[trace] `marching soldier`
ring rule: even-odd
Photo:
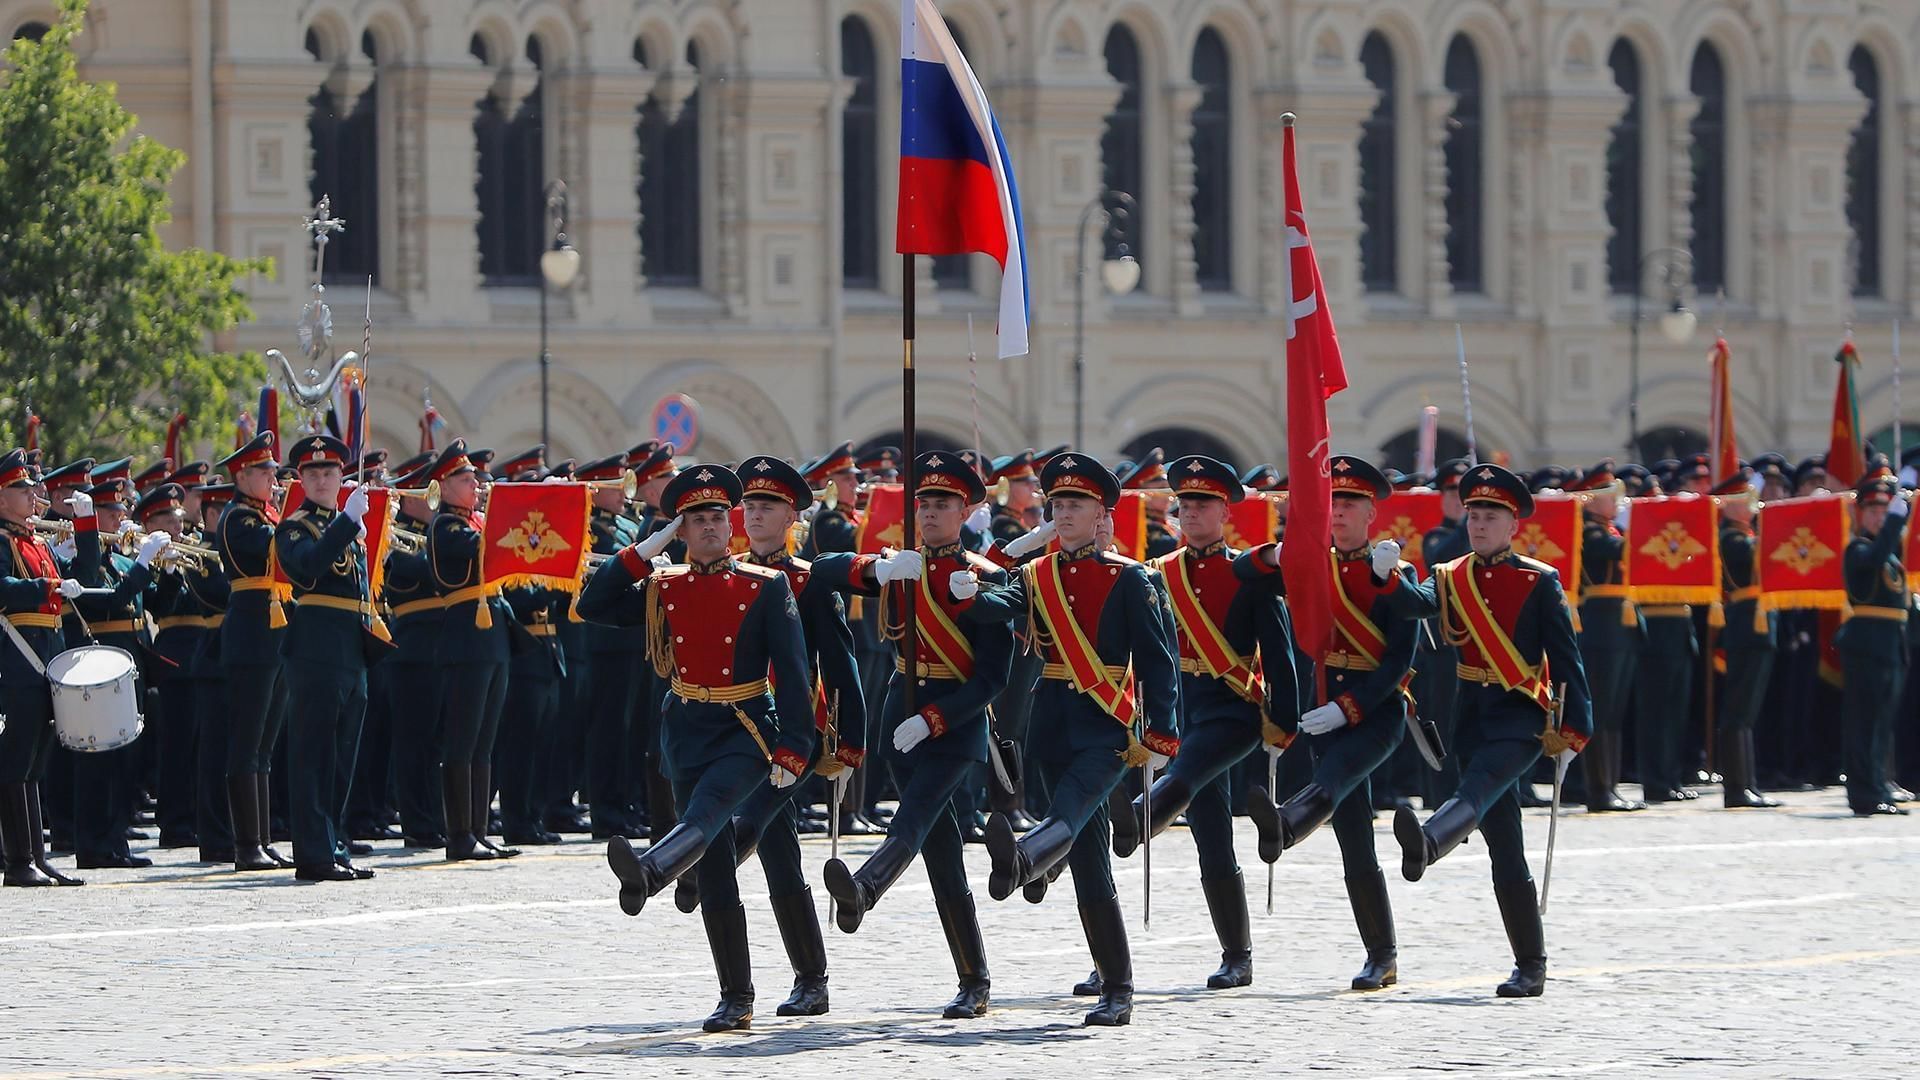
[[[1761,608],[1754,522],[1758,493],[1744,467],[1713,488],[1711,493],[1721,499],[1720,543],[1725,624],[1719,631],[1719,641],[1726,651],[1725,699],[1717,721],[1716,763],[1723,778],[1723,805],[1727,808],[1769,808],[1781,805],[1759,792],[1754,762],[1754,730],[1770,680],[1776,645],[1775,613]]]
[[[438,848],[447,846],[439,761],[441,703],[445,676],[436,659],[446,604],[434,585],[424,544],[434,512],[424,496],[435,455],[427,454],[393,481],[398,506],[392,525],[397,540],[389,546],[382,586],[382,600],[388,611],[395,650],[384,664],[392,718],[390,764],[404,845],[411,848]],[[399,541],[400,533],[408,534],[410,541]]]
[[[1222,951],[1222,965],[1206,982],[1210,990],[1246,986],[1252,982],[1251,932],[1243,876],[1233,851],[1229,771],[1262,744],[1263,737],[1290,738],[1278,726],[1266,731],[1265,717],[1271,715],[1290,728],[1296,720],[1298,696],[1291,658],[1291,627],[1278,595],[1261,585],[1236,581],[1233,562],[1240,553],[1225,545],[1230,504],[1244,500],[1244,489],[1230,465],[1197,455],[1178,459],[1167,466],[1185,546],[1152,563],[1166,581],[1179,649],[1180,755],[1151,788],[1152,830],[1156,836],[1182,814],[1187,816],[1198,854],[1202,889]],[[1137,848],[1145,822],[1145,799],[1113,808],[1113,854],[1125,858]],[[1278,660],[1263,665],[1265,655]]]
[[[488,835],[492,788],[492,757],[506,695],[510,649],[508,635],[513,612],[504,599],[489,593],[481,581],[480,472],[468,455],[465,440],[456,438],[443,450],[428,471],[429,484],[437,484],[441,502],[427,536],[426,555],[433,584],[444,605],[437,645],[436,663],[448,671],[441,706],[441,764],[448,861],[481,860],[513,857],[519,851],[494,845]]]
[[[80,879],[55,871],[47,857],[40,790],[55,742],[50,687],[43,670],[46,663],[66,648],[61,619],[62,605],[81,593],[82,584],[62,571],[49,547],[33,530],[36,478],[23,450],[15,449],[0,458],[0,542],[4,543],[4,565],[0,565],[0,608],[11,627],[13,641],[0,647],[0,703],[8,722],[0,730],[0,845],[5,848],[4,886],[25,887],[84,884]]]
[[[649,680],[644,669],[645,635],[638,627],[603,624],[590,620],[585,630],[588,728],[586,734],[586,794],[591,810],[591,834],[595,840],[620,836],[640,838],[648,834],[628,813],[624,773],[644,760],[644,754],[629,751],[629,740],[641,740],[646,732],[644,716],[657,711],[642,699]],[[627,474],[627,455],[615,454],[579,467],[574,479],[593,484],[590,524],[593,554],[610,558],[642,539],[638,524],[621,513],[625,498],[619,484]]]
[[[1844,666],[1843,747],[1848,804],[1855,816],[1904,815],[1909,811],[1894,804],[1887,768],[1893,734],[1893,722],[1907,675],[1906,629],[1912,603],[1901,558],[1902,540],[1911,506],[1897,479],[1883,465],[1870,471],[1855,487],[1854,530],[1844,553],[1846,587],[1851,614],[1834,639]]]
[[[1120,483],[1114,475],[1088,456],[1067,453],[1051,461],[1040,477],[1052,512],[1051,528],[1042,526],[996,554],[995,561],[1013,561],[1057,536],[1061,549],[1022,567],[1020,576],[966,612],[973,619],[1003,619],[1019,609],[1033,611],[1033,641],[1047,649],[1048,661],[1036,694],[1036,707],[1048,723],[1035,740],[1035,757],[1052,793],[1048,817],[1016,842],[1008,819],[996,814],[989,824],[990,896],[1001,901],[1022,887],[1032,903],[1044,896],[1050,871],[1064,859],[1072,871],[1083,926],[1101,983],[1100,1003],[1085,1018],[1089,1026],[1129,1024],[1132,1011],[1132,972],[1125,927],[1111,873],[1107,799],[1129,766],[1164,765],[1177,754],[1178,668],[1158,588],[1146,567],[1097,550],[1096,529],[1119,501]]]
[[[183,602],[175,607],[175,617],[204,619],[201,644],[191,666],[193,709],[197,718],[195,781],[196,800],[195,829],[200,863],[232,863],[236,856],[226,785],[228,745],[231,737],[228,699],[220,648],[220,635],[231,596],[227,577],[216,559],[185,575]],[[236,494],[230,482],[205,483],[192,490],[198,495],[198,516],[204,538],[218,535],[220,520]]]
[[[274,488],[278,468],[272,431],[263,431],[215,466],[231,475],[237,496],[221,517],[215,537],[230,591],[227,616],[220,629],[219,646],[230,704],[226,780],[235,846],[235,871],[265,871],[293,865],[271,847],[269,770],[288,700],[281,655],[291,591],[276,581],[273,541],[280,519]]]
[[[1331,529],[1336,590],[1333,600],[1334,643],[1325,655],[1325,691],[1330,699],[1300,715],[1298,729],[1308,736],[1315,765],[1311,781],[1276,809],[1265,791],[1255,788],[1247,802],[1248,811],[1260,832],[1260,857],[1270,863],[1330,819],[1341,850],[1347,891],[1366,954],[1366,963],[1350,984],[1355,990],[1377,990],[1397,982],[1397,944],[1386,882],[1375,855],[1369,776],[1394,756],[1405,735],[1411,702],[1409,693],[1419,628],[1413,621],[1398,618],[1388,592],[1417,583],[1411,565],[1401,561],[1398,542],[1369,543],[1379,501],[1390,497],[1390,485],[1379,469],[1357,457],[1336,454],[1330,461],[1332,494]],[[1244,580],[1266,583],[1275,594],[1284,591],[1276,545],[1264,545],[1236,559],[1235,572]]]
[[[1422,823],[1410,808],[1395,812],[1394,832],[1403,852],[1403,877],[1416,882],[1478,827],[1488,847],[1495,895],[1517,964],[1512,976],[1496,990],[1499,997],[1534,997],[1545,990],[1546,952],[1536,889],[1527,863],[1516,783],[1523,782],[1540,757],[1580,752],[1591,733],[1591,706],[1584,670],[1563,591],[1554,568],[1511,552],[1521,519],[1531,515],[1534,500],[1519,477],[1496,465],[1474,465],[1461,485],[1471,554],[1437,566],[1429,582],[1417,585],[1396,574],[1383,590],[1405,617],[1439,617],[1444,640],[1457,648],[1456,750],[1463,758],[1460,788]]]
[[[370,601],[362,521],[369,507],[366,487],[356,487],[341,500],[347,446],[329,435],[310,435],[293,444],[288,458],[298,470],[305,501],[275,529],[274,552],[293,586],[295,604],[284,644],[289,700],[287,727],[289,820],[297,880],[314,882],[373,878],[373,871],[354,867],[348,854],[341,775],[351,777],[367,696],[366,670],[390,645],[390,635]]]
[[[846,622],[841,596],[829,583],[816,580],[812,565],[787,554],[789,532],[812,501],[812,492],[794,466],[765,454],[741,462],[743,522],[751,546],[740,562],[782,570],[797,601],[813,689],[815,725],[822,742],[810,771],[831,780],[864,760],[865,730],[864,702],[853,655],[853,634]],[[828,1012],[826,957],[817,913],[802,869],[793,798],[800,785],[785,788],[761,787],[737,812],[733,821],[736,856],[743,860],[757,848],[768,883],[769,901],[796,975],[792,995],[777,1008],[777,1015],[820,1015]],[[676,894],[676,904],[688,911],[692,907]]]
[[[703,918],[721,987],[721,1003],[702,1025],[706,1031],[739,1030],[751,1026],[754,996],[744,910],[739,899],[732,817],[764,784],[790,788],[809,767],[814,740],[804,636],[786,575],[777,570],[738,563],[730,556],[730,510],[742,496],[740,478],[721,465],[695,465],[669,482],[661,498],[675,516],[667,526],[600,566],[578,600],[582,617],[619,626],[645,626],[654,671],[670,684],[661,726],[663,756],[676,797],[680,821],[639,855],[622,835],[609,840],[608,861],[621,883],[620,900],[625,913],[638,915],[650,897],[697,865]],[[652,562],[678,537],[687,544],[688,565],[658,567]]]
[[[977,471],[957,455],[934,452],[916,458],[914,514],[919,548],[882,557],[824,558],[814,564],[823,583],[846,584],[879,599],[875,618],[899,653],[885,697],[885,737],[880,744],[901,797],[885,840],[856,871],[837,859],[826,864],[825,882],[838,904],[837,919],[842,932],[853,933],[918,854],[923,861],[959,981],[959,992],[942,1013],[948,1020],[983,1016],[990,1004],[990,980],[984,944],[963,862],[964,844],[953,798],[990,752],[987,706],[1005,686],[1013,645],[1007,619],[966,620],[982,581],[999,584],[1006,579],[996,566],[961,550],[960,535],[969,507],[985,499],[985,486]],[[905,589],[915,589],[917,635],[913,660],[905,657]]]
[[[1583,509],[1582,570],[1579,643],[1593,703],[1594,735],[1586,751],[1580,755],[1588,812],[1624,812],[1645,809],[1644,802],[1625,800],[1618,792],[1623,746],[1623,723],[1634,687],[1638,662],[1646,640],[1646,626],[1625,584],[1625,537],[1617,523],[1627,484],[1616,474],[1614,461],[1608,458],[1591,468],[1576,489],[1589,495]]]
[[[84,594],[72,603],[96,643],[121,648],[137,661],[136,701],[145,704],[153,683],[144,616],[144,593],[152,578],[152,562],[172,541],[165,532],[149,534],[140,544],[137,561],[102,547],[100,531],[118,536],[131,508],[133,485],[128,474],[129,460],[124,458],[94,468],[94,485],[74,498],[77,554],[73,565],[77,579],[90,590],[107,590],[106,596]],[[127,834],[138,801],[140,761],[131,745],[112,750],[74,753],[74,831],[77,869],[151,867],[152,859],[130,853]],[[87,527],[90,515],[98,523],[96,528]]]

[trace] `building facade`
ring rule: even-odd
[[[1635,429],[1649,453],[1684,448],[1708,427],[1708,353],[1718,329],[1731,341],[1741,449],[1825,449],[1838,344],[1851,329],[1865,361],[1860,418],[1870,432],[1892,421],[1892,330],[1920,293],[1920,11],[1893,0],[942,0],[940,5],[996,105],[1023,192],[1034,323],[1029,358],[994,359],[995,266],[983,258],[917,259],[919,428],[930,441],[1008,449],[1073,439],[1108,457],[1156,443],[1258,462],[1284,455],[1285,242],[1280,114],[1297,112],[1301,187],[1353,387],[1331,402],[1336,448],[1408,460],[1421,408],[1440,408],[1443,452],[1464,434],[1455,326],[1469,356],[1476,441],[1521,465],[1621,453]],[[604,454],[645,437],[655,401],[684,392],[701,404],[701,457],[807,453],[899,432],[903,262],[892,253],[893,153],[898,137],[898,5],[886,0],[95,0],[81,48],[85,76],[115,82],[146,133],[187,151],[168,241],[276,259],[278,277],[249,282],[258,318],[226,344],[289,351],[307,277],[302,217],[323,192],[348,228],[327,254],[337,322],[355,325],[369,275],[377,346],[369,374],[376,442],[410,448],[425,392],[453,430],[504,448],[540,437],[540,255],[552,242],[549,184],[565,181],[565,233],[582,257],[578,280],[550,297],[550,436],[556,456]],[[0,29],[29,33],[52,17],[52,0],[0,0]],[[1110,296],[1098,269],[1124,246],[1142,268],[1137,290]],[[1671,341],[1654,321],[1677,302],[1699,314],[1691,339]]]

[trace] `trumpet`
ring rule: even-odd
[[[72,539],[74,535],[74,524],[71,520],[34,518],[31,523],[33,529],[42,539],[51,544],[56,544]]]
[[[390,525],[388,531],[391,543],[394,549],[406,554],[418,554],[424,550],[426,543],[426,537],[420,533]]]
[[[440,504],[440,490],[438,481],[430,481],[426,487],[417,489],[411,489],[393,488],[389,489],[394,496],[404,498],[416,498],[424,500],[431,509],[437,510]]]

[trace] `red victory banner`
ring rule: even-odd
[[[1228,547],[1239,550],[1246,550],[1275,541],[1278,529],[1278,501],[1264,493],[1249,491],[1241,503],[1230,504],[1230,518],[1226,528],[1224,539]]]
[[[1767,502],[1758,515],[1755,554],[1758,586],[1761,592],[1757,614],[1784,609],[1842,609],[1846,603],[1843,556],[1850,530],[1848,509],[1852,495],[1829,494]]]
[[[367,553],[370,598],[378,598],[384,581],[384,562],[390,546],[391,536],[390,526],[397,503],[389,489],[369,487],[369,508],[362,523],[367,531],[363,543]],[[283,521],[304,503],[304,492],[299,479],[289,481],[281,506],[280,517]],[[293,585],[276,558],[270,559],[272,573],[277,586],[284,586],[289,596]],[[353,487],[348,484],[342,487],[340,499],[343,504]]]
[[[904,519],[906,510],[903,484],[874,484],[868,490],[867,503],[858,523],[856,534],[856,551],[861,554],[879,554],[883,548],[898,548],[903,540]]]
[[[489,490],[486,514],[481,521],[480,584],[488,595],[497,595],[505,588],[537,584],[574,594],[580,588],[592,542],[590,531],[591,504],[590,485],[583,483],[495,483]]]
[[[1444,520],[1441,493],[1435,490],[1419,488],[1395,493],[1378,504],[1372,540],[1376,544],[1386,540],[1394,540],[1401,545],[1403,559],[1415,566],[1419,577],[1425,578],[1430,570],[1422,552],[1424,535]]]
[[[1583,509],[1588,497],[1580,494],[1543,495],[1536,495],[1534,513],[1519,523],[1519,531],[1512,544],[1512,551],[1551,566],[1558,572],[1570,609],[1578,619],[1584,533]]]
[[[1631,499],[1631,516],[1626,539],[1626,565],[1631,597],[1638,604],[1711,604],[1721,598],[1721,570],[1719,553],[1718,504],[1714,498],[1696,495]]]

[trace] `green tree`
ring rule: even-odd
[[[152,454],[176,410],[190,416],[190,440],[229,440],[238,399],[265,374],[260,357],[219,352],[212,347],[213,336],[253,316],[235,281],[244,275],[273,272],[270,259],[241,260],[199,249],[168,251],[157,231],[171,219],[168,184],[186,156],[148,137],[132,134],[138,119],[119,104],[114,85],[81,80],[72,43],[82,30],[88,0],[60,0],[61,18],[40,42],[15,41],[0,66],[0,445],[20,445],[29,408],[43,418],[40,440],[50,465],[80,455]]]

